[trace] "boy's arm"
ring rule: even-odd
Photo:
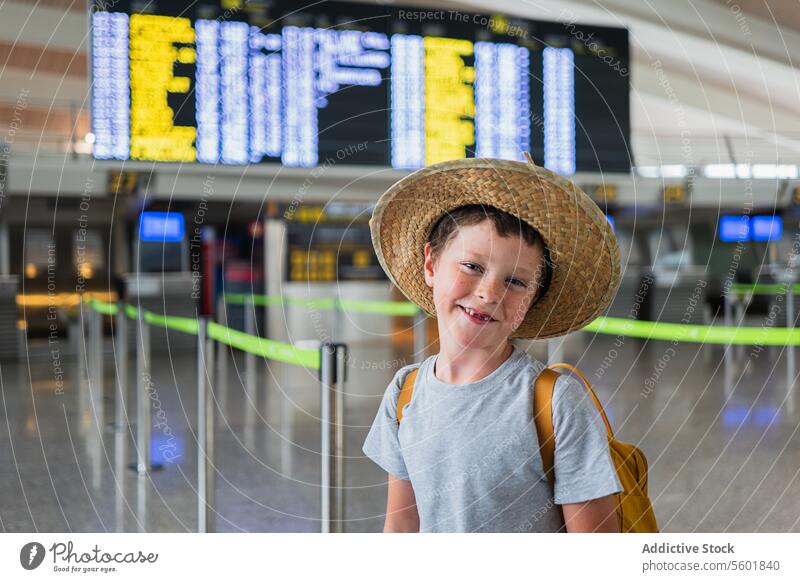
[[[561,506],[566,527],[568,533],[591,533],[602,532],[619,533],[614,494],[599,498],[578,503],[565,504]]]
[[[419,516],[417,511],[415,495],[410,481],[397,478],[393,474],[388,474],[388,488],[386,518],[383,533],[408,532],[419,532]]]

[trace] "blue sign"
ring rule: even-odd
[[[139,238],[141,242],[159,242],[163,243],[168,242],[179,243],[183,241],[185,233],[184,216],[176,212],[144,212],[140,215],[139,234]]]
[[[751,239],[754,241],[762,241],[766,242],[780,240],[782,233],[782,217],[768,215],[766,216],[753,216],[751,223]]]
[[[721,242],[744,242],[750,239],[750,221],[748,216],[721,216],[719,224],[719,238]]]
[[[611,226],[612,230],[612,231],[616,232],[615,227],[615,222],[612,216],[607,214],[606,217]]]

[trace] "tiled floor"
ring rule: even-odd
[[[637,444],[648,454],[650,494],[663,531],[800,531],[800,442],[797,403],[787,397],[786,363],[778,348],[767,348],[756,357],[750,347],[723,358],[724,347],[673,344],[577,334],[566,343],[566,359],[578,365],[593,383],[620,438]],[[196,527],[196,366],[194,353],[154,354],[152,361],[154,386],[163,415],[161,425],[153,427],[153,457],[168,457],[162,469],[140,478],[128,466],[134,459],[134,426],[114,430],[114,359],[107,343],[103,398],[93,397],[77,357],[64,355],[64,390],[60,390],[47,344],[32,342],[27,358],[0,364],[2,392],[0,415],[0,527],[4,531],[193,531]],[[216,381],[216,530],[224,531],[314,532],[320,529],[319,388],[315,376],[303,370],[259,362],[259,385],[254,403],[243,390],[243,358],[239,354],[228,362],[228,382]],[[361,455],[361,445],[384,390],[399,362],[410,361],[411,346],[397,351],[387,344],[353,347],[346,401],[346,531],[381,531],[385,501],[385,473]],[[135,400],[131,395],[127,408],[130,424],[135,424]],[[130,358],[131,388],[136,369]],[[530,348],[540,359],[542,346]]]

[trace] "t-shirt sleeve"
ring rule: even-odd
[[[406,376],[416,366],[406,366],[397,372],[385,392],[375,418],[366,438],[362,449],[365,455],[386,471],[399,478],[407,480],[410,478],[404,461],[398,436],[399,428],[396,415],[396,410],[400,389]]]
[[[556,443],[554,463],[555,483],[554,500],[556,504],[578,503],[617,493],[622,490],[609,450],[607,432],[599,412],[584,386],[576,379],[562,375],[557,381],[553,397],[553,423]]]

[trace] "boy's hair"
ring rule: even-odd
[[[511,214],[490,205],[480,204],[469,204],[455,208],[439,218],[432,228],[428,241],[431,246],[431,255],[434,261],[444,249],[459,227],[476,225],[487,219],[491,221],[498,234],[503,237],[518,236],[530,246],[542,249],[544,270],[540,278],[537,293],[532,302],[531,306],[540,300],[549,288],[552,276],[552,264],[549,251],[540,233],[526,222]]]

